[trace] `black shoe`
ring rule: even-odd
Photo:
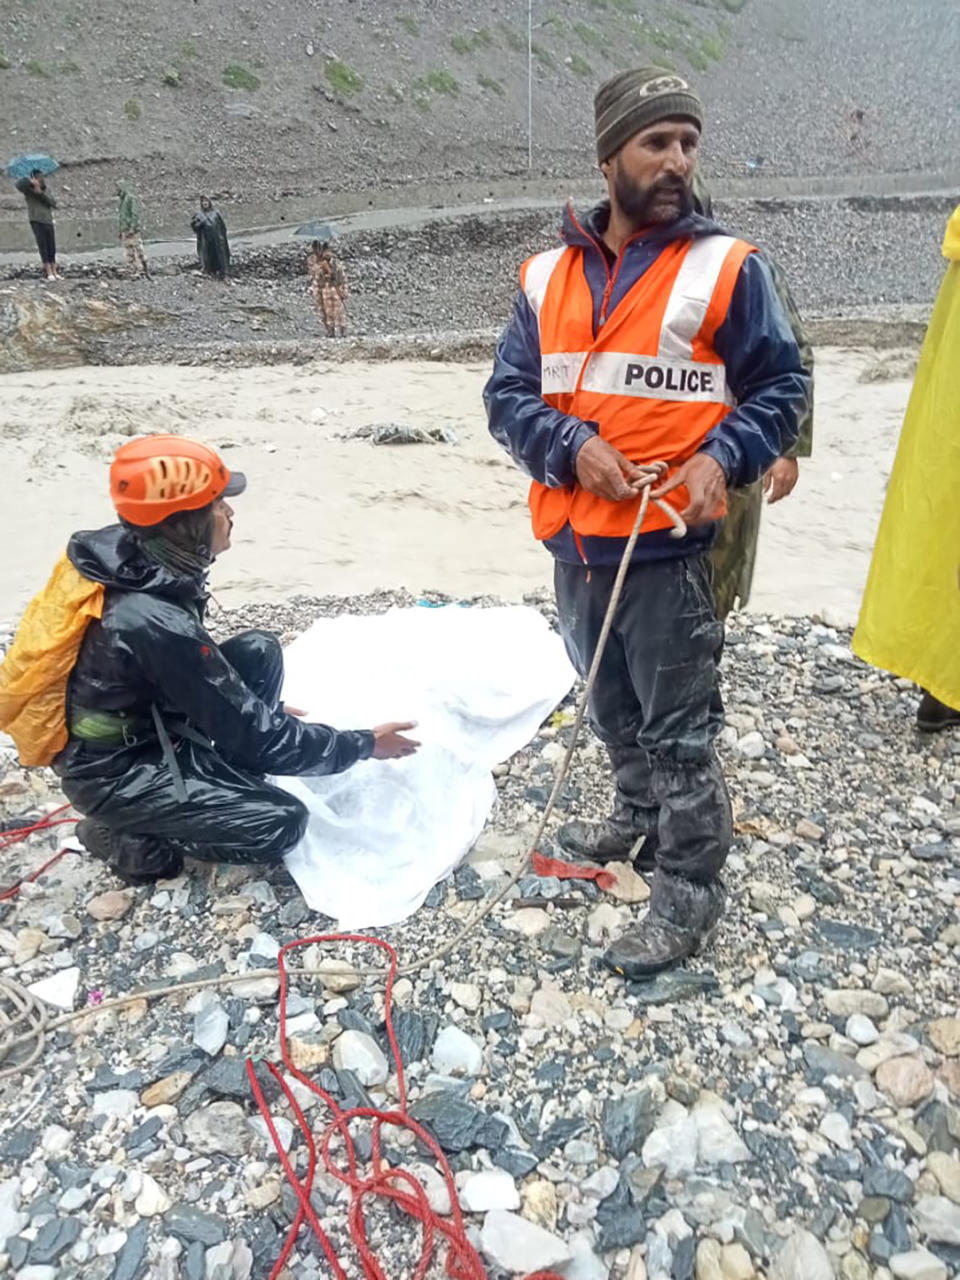
[[[917,715],[917,726],[919,731],[926,733],[938,732],[953,726],[960,726],[960,711],[950,707],[937,699],[930,693],[925,691],[918,708]]]
[[[655,865],[657,841],[655,832],[647,834],[626,828],[610,818],[597,822],[577,819],[563,825],[556,833],[556,840],[565,851],[575,857],[603,864],[615,861],[632,862],[638,871],[654,870]]]
[[[707,884],[698,884],[660,871],[655,877],[649,912],[642,922],[611,945],[603,956],[603,963],[614,972],[629,979],[642,979],[668,968],[693,955],[710,943],[715,935],[726,901],[726,892],[720,880]]]
[[[130,886],[152,884],[159,880],[175,878],[183,870],[183,857],[169,845],[155,838],[111,831],[107,825],[86,817],[77,823],[76,836],[91,855],[101,861],[106,862],[115,875]]]

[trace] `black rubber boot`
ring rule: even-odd
[[[107,863],[116,876],[126,883],[134,886],[154,883],[159,880],[175,878],[183,870],[183,857],[166,842],[150,837],[112,831],[108,826],[86,817],[77,823],[76,836],[92,856]]]
[[[928,692],[924,691],[917,713],[917,726],[919,731],[926,733],[939,732],[947,728],[960,725],[960,711],[953,708],[941,702]]]
[[[603,957],[604,964],[614,972],[629,979],[640,979],[664,970],[695,954],[713,939],[726,902],[726,892],[719,878],[708,884],[695,883],[661,871],[654,878],[649,912],[640,924],[611,945]]]
[[[563,849],[572,856],[602,864],[614,861],[633,862],[638,871],[654,870],[657,842],[655,833],[645,834],[621,823],[615,816],[596,822],[577,819],[563,825],[557,832],[556,839]]]

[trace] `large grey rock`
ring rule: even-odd
[[[572,1260],[571,1250],[565,1242],[541,1227],[511,1212],[493,1209],[486,1216],[481,1233],[480,1249],[489,1259],[506,1272],[521,1276],[559,1266]]]
[[[656,1081],[612,1099],[607,1099],[603,1105],[601,1120],[605,1148],[613,1158],[619,1160],[630,1152],[639,1152],[654,1128],[657,1112],[663,1101],[663,1085]]]
[[[944,1196],[925,1196],[918,1200],[914,1207],[915,1220],[921,1235],[935,1242],[960,1246],[960,1205],[955,1204]]]
[[[189,1115],[184,1124],[185,1142],[200,1154],[223,1154],[238,1157],[246,1154],[253,1139],[244,1111],[236,1102],[218,1101]]]
[[[20,1211],[21,1184],[19,1179],[13,1178],[0,1183],[0,1251],[2,1251],[8,1238],[17,1235],[29,1221],[29,1215]]]
[[[387,1080],[389,1072],[387,1060],[379,1046],[373,1038],[364,1032],[353,1030],[346,1030],[338,1037],[333,1046],[333,1065],[340,1070],[351,1070],[363,1086],[374,1086],[382,1084]]]
[[[218,1054],[226,1042],[229,1030],[229,1017],[219,1001],[208,1005],[195,1014],[192,1043],[212,1057]]]
[[[916,1249],[908,1252],[894,1255],[889,1260],[889,1268],[896,1280],[948,1280],[947,1266],[936,1256],[924,1249]]]
[[[482,1070],[484,1059],[482,1047],[461,1029],[451,1025],[443,1028],[436,1037],[431,1056],[431,1061],[435,1070],[441,1073],[455,1075],[478,1076]]]
[[[820,1241],[809,1231],[799,1230],[789,1237],[774,1260],[769,1272],[769,1280],[835,1280],[835,1271],[829,1256]]]
[[[221,1243],[226,1237],[226,1225],[220,1216],[206,1213],[192,1206],[184,1205],[175,1205],[164,1217],[163,1221],[168,1232],[187,1246],[197,1243],[201,1245],[211,1246]]]

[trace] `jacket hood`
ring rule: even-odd
[[[942,249],[943,256],[952,261],[956,262],[960,261],[960,205],[954,211],[948,223]]]
[[[146,554],[137,538],[119,523],[98,530],[77,532],[69,539],[67,555],[73,565],[84,577],[110,588],[131,592],[142,592],[180,601],[200,601],[206,596],[202,578],[177,573],[155,561]]]
[[[561,232],[561,237],[568,245],[580,247],[594,247],[602,238],[609,224],[610,204],[608,200],[602,200],[581,218],[575,212],[571,201],[565,207]],[[646,242],[667,244],[679,238],[723,234],[727,234],[722,227],[711,219],[698,213],[692,213],[667,224],[658,224],[643,235]]]

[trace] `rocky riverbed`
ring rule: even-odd
[[[721,746],[736,810],[738,839],[726,872],[731,908],[716,947],[684,968],[650,983],[623,983],[597,965],[604,945],[642,912],[648,886],[625,867],[610,895],[589,883],[527,878],[454,954],[396,986],[394,1011],[414,1112],[448,1151],[470,1231],[494,1279],[552,1266],[570,1280],[946,1280],[960,1271],[960,734],[923,739],[914,732],[915,690],[852,659],[848,635],[811,619],[733,618],[723,663],[728,719]],[[281,944],[331,927],[309,912],[283,869],[190,867],[177,881],[126,891],[99,865],[72,854],[1,907],[0,975],[37,990],[58,1009],[89,1009],[89,1017],[52,1036],[39,1062],[0,1086],[0,1268],[24,1280],[170,1278],[237,1280],[268,1275],[296,1208],[252,1100],[243,1062],[278,1059],[277,979],[244,981],[245,970],[271,965]],[[386,1051],[382,984],[355,975],[372,957],[360,947],[338,946],[343,972],[329,979],[292,978],[288,1027],[295,1059],[343,1103],[395,1104],[397,1075]],[[384,933],[407,961],[422,956],[452,934],[512,869],[545,797],[571,721],[566,707],[499,774],[496,813],[469,860],[410,922]],[[266,625],[291,638],[319,613],[378,610],[399,598],[380,595],[243,608],[225,620],[229,626]],[[583,742],[560,805],[564,813],[602,814],[610,796],[598,742]],[[51,775],[21,772],[5,750],[0,795],[7,824],[59,803]],[[369,1235],[390,1278],[412,1274],[416,1236],[389,1210],[372,1210]],[[98,1013],[109,996],[190,976],[235,978],[229,985]],[[315,1181],[314,1210],[336,1246],[348,1256],[346,1192],[325,1172]],[[420,1174],[436,1211],[447,1211],[446,1192],[426,1156],[402,1135],[386,1142],[385,1159]],[[57,846],[49,836],[8,852],[3,879],[14,883]],[[329,1273],[314,1241],[302,1234],[286,1274],[304,1279]],[[272,1104],[295,1167],[304,1170],[307,1150],[285,1103]],[[324,1108],[296,1090],[317,1132],[325,1126]]]

